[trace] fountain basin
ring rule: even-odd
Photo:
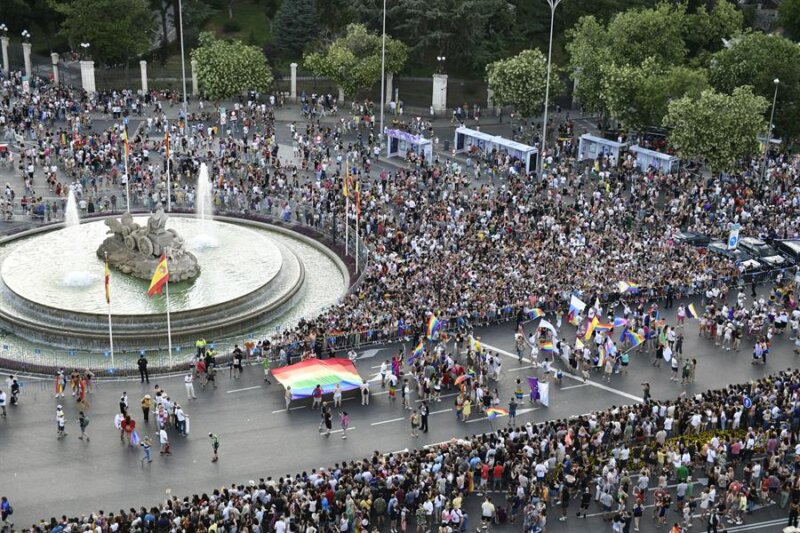
[[[333,283],[321,295],[318,284],[311,295],[304,290],[305,266],[292,249],[292,238],[311,245],[329,261],[335,257],[331,251],[315,241],[286,230],[255,222],[204,221],[212,224],[219,246],[196,251],[203,273],[193,281],[170,284],[170,308],[173,344],[192,343],[197,337],[218,338],[256,331],[259,326],[303,306],[308,297],[322,304],[332,303],[345,291],[347,276],[342,264],[339,270],[343,283]],[[57,261],[64,249],[57,246],[60,230],[41,229],[5,241],[0,251],[0,326],[30,341],[71,349],[108,350],[108,312],[101,274],[96,283],[78,289],[62,286],[64,261]],[[156,349],[166,345],[166,302],[164,297],[146,297],[147,282],[111,272],[111,312],[115,349]],[[80,226],[83,242],[72,244],[71,249],[82,251],[72,260],[102,274],[104,263],[95,257],[85,264],[83,254],[90,256],[106,230],[101,218]],[[170,218],[170,225],[185,235],[193,235],[197,219],[179,216]]]

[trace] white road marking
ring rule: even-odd
[[[370,424],[373,426],[381,425],[406,420],[404,419],[406,418],[402,417],[400,418],[396,418],[388,420],[377,422]]]
[[[239,389],[231,390],[225,392],[229,394],[232,393],[256,389],[260,389],[261,388],[260,384],[259,386],[256,386]]]
[[[643,398],[590,380],[585,382],[585,384],[636,401],[641,403],[645,402]],[[511,358],[518,359],[516,355],[502,349],[488,345],[482,342],[482,346],[488,350],[496,352]],[[563,377],[584,383],[582,378],[565,373]],[[523,362],[531,363],[532,361],[527,358],[523,358]]]
[[[519,371],[527,369],[536,368],[537,365],[526,365],[528,366],[524,366],[506,370],[506,372],[512,372]]]
[[[289,409],[290,411],[302,409],[304,409],[308,406],[298,406],[296,407],[292,407]],[[280,410],[276,410],[272,411],[272,414],[283,413],[287,412],[286,411],[286,409],[278,409]]]
[[[532,408],[521,409],[517,410],[516,417],[523,414],[541,409],[540,407],[536,407]],[[488,419],[488,415],[484,417],[467,420],[466,423],[471,423],[486,420]],[[499,418],[508,418],[505,416],[501,417],[496,417],[495,420]]]
[[[562,387],[558,390],[568,390],[588,386],[588,383],[581,383],[581,384],[566,387]]]

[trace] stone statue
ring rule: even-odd
[[[149,280],[162,254],[167,253],[170,272],[170,282],[183,281],[195,278],[201,271],[195,256],[184,249],[184,241],[174,229],[165,229],[168,218],[160,205],[156,212],[149,217],[145,226],[137,224],[130,213],[123,214],[120,219],[110,218],[105,220],[110,236],[106,238],[97,251],[98,258],[104,259],[107,255],[109,265],[127,274]]]

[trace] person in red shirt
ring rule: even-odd
[[[483,492],[487,487],[488,481],[490,474],[490,468],[487,463],[483,463],[481,467],[480,478],[480,488]]]
[[[502,488],[502,484],[504,469],[503,464],[498,463],[494,466],[493,473],[493,486],[494,490],[499,490]]]
[[[135,421],[129,416],[131,415],[126,415],[121,424],[122,433],[121,436],[127,438],[130,447],[134,445],[131,442],[131,438],[132,434],[136,427]]]

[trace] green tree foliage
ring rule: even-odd
[[[332,79],[341,88],[347,96],[355,96],[364,91],[368,91],[381,77],[381,35],[368,32],[365,26],[360,24],[352,24],[347,26],[345,35],[337,39],[322,50],[308,53],[304,57],[304,66],[316,75]],[[385,67],[387,72],[400,72],[407,58],[407,47],[401,42],[386,36]]]
[[[113,64],[127,61],[132,58],[137,57],[149,51],[153,32],[156,26],[156,19],[146,0],[51,0],[51,6],[65,17],[58,34],[66,38],[74,49],[78,49],[81,42],[90,42],[92,57],[101,64]]]
[[[683,4],[663,2],[651,9],[629,9],[618,14],[608,24],[609,43],[615,54],[615,62],[622,64],[628,63],[634,65],[640,64],[649,57],[654,57],[662,64],[679,64],[683,62],[687,52],[683,37],[686,20]]]
[[[191,57],[198,62],[198,77],[204,91],[213,99],[229,98],[248,90],[267,91],[272,84],[273,77],[265,56],[258,47],[246,45],[238,40],[229,41],[215,38],[211,33],[205,32],[199,35],[198,47],[191,51]]]
[[[684,158],[702,158],[716,172],[733,170],[737,163],[741,158],[755,153],[758,149],[757,136],[766,129],[765,112],[769,104],[765,98],[754,94],[750,86],[738,87],[729,95],[716,92],[711,89],[703,91],[699,98],[684,97],[670,102],[667,114],[664,119],[664,125],[672,129],[669,138],[670,145],[674,147],[679,155]]]
[[[543,112],[546,85],[547,59],[541,51],[536,49],[523,51],[514,57],[494,62],[486,66],[487,79],[489,87],[493,92],[493,100],[497,105],[506,106],[513,106],[517,113],[526,119],[537,116]],[[558,95],[564,91],[563,83],[557,75],[553,66],[550,83],[551,98]]]
[[[608,64],[602,70],[603,75],[601,97],[611,117],[622,122],[627,128],[638,129],[654,126],[660,126],[667,111],[668,103],[672,100],[686,96],[697,98],[709,85],[705,70],[681,66],[673,67],[664,67],[653,58],[648,58],[639,66]]]
[[[783,0],[779,7],[779,23],[782,28],[786,36],[796,41],[800,41],[800,0]]]
[[[780,79],[776,107],[775,120],[776,132],[780,135],[792,138],[800,134],[800,123],[797,119],[800,108],[800,47],[790,40],[780,36],[760,33],[751,33],[735,37],[730,47],[713,55],[709,76],[713,87],[721,92],[730,93],[737,87],[745,85],[753,86],[754,93],[766,98],[771,104],[775,90],[774,79]]]
[[[316,37],[319,30],[316,4],[315,0],[283,0],[275,15],[273,23],[275,39],[275,45],[277,49],[292,58],[299,57],[306,48]]]
[[[586,108],[602,112],[606,110],[602,97],[603,77],[603,70],[605,66],[612,64],[615,55],[611,51],[608,33],[605,27],[593,16],[587,16],[581,18],[575,26],[566,33],[568,41],[566,47],[570,57],[570,77],[577,81],[576,96]]]
[[[706,5],[701,5],[691,14],[687,14],[684,29],[685,40],[691,56],[697,56],[699,62],[705,62],[707,54],[723,49],[723,39],[728,39],[742,30],[744,15],[730,0],[716,0],[710,11]]]

